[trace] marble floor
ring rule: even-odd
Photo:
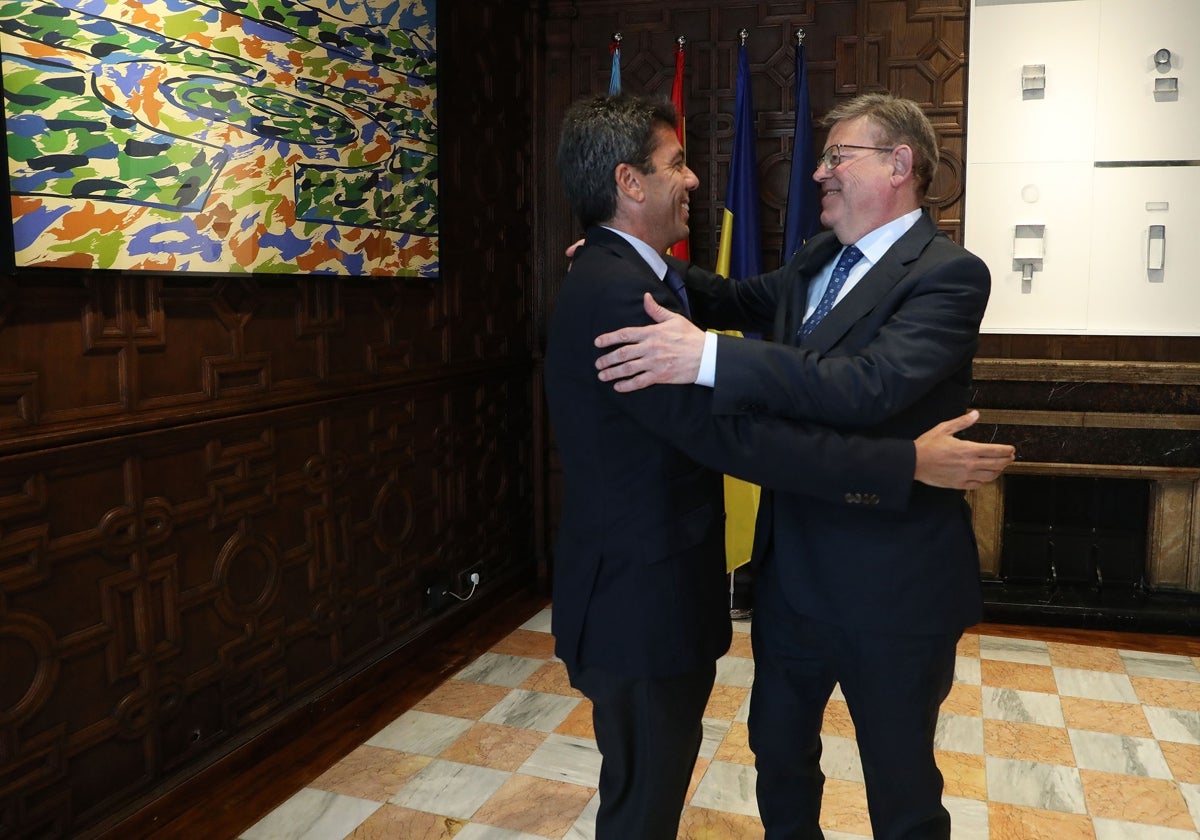
[[[966,634],[960,643],[955,687],[943,707],[937,737],[938,761],[946,780],[945,803],[954,820],[953,840],[1200,840],[1200,658],[1032,639]],[[592,838],[600,757],[592,738],[589,703],[569,687],[563,666],[553,658],[548,609],[532,618],[241,835],[244,840],[383,840],[544,840]],[[706,712],[705,739],[682,820],[680,837],[710,840],[762,837],[754,795],[755,774],[745,726],[753,671],[747,622],[735,622],[734,644],[718,666],[717,683]],[[861,770],[846,704],[835,694],[827,712],[822,763],[827,778],[822,819],[827,840],[859,840],[870,837]]]

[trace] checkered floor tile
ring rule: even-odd
[[[969,633],[960,642],[955,685],[943,709],[935,742],[957,840],[1200,840],[1200,658]],[[569,686],[563,665],[554,658],[548,609],[533,618],[241,835],[246,840],[332,840],[378,838],[485,840],[588,840],[593,837],[599,757],[592,735],[589,703]],[[683,816],[680,837],[725,840],[762,837],[754,795],[753,756],[747,744],[746,718],[753,670],[747,622],[735,622],[734,646],[718,664],[717,683],[706,712],[705,738]],[[827,710],[822,765],[827,778],[822,819],[827,840],[859,840],[870,837],[863,782],[850,716],[837,692]]]

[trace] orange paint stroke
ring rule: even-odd
[[[342,251],[331,246],[323,240],[318,240],[313,242],[308,253],[300,255],[296,261],[298,267],[305,271],[311,272],[320,269],[323,265],[338,264],[343,255]]]
[[[159,116],[162,106],[162,100],[159,94],[159,84],[166,75],[166,68],[158,67],[147,72],[143,77],[138,91],[131,95],[129,101],[131,110],[135,113],[143,115],[149,124],[155,127],[159,127]]]
[[[73,209],[60,218],[57,225],[52,229],[47,229],[46,234],[62,241],[68,242],[81,239],[98,231],[127,230],[145,211],[141,208],[133,210],[119,211],[110,209],[98,210],[95,202],[87,201],[77,209]]]

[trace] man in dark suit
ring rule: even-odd
[[[881,437],[902,436],[963,412],[969,402],[971,365],[991,282],[984,262],[941,235],[920,207],[939,161],[935,133],[917,104],[885,95],[864,95],[837,108],[825,119],[831,133],[813,176],[821,186],[824,232],[812,238],[787,265],[775,272],[736,283],[687,267],[687,291],[697,316],[713,328],[761,330],[775,341],[755,342],[702,334],[689,323],[648,305],[658,326],[619,330],[599,338],[598,346],[623,345],[600,360],[601,377],[627,394],[654,382],[699,382],[713,385],[715,412],[802,418]],[[917,485],[902,512],[827,502],[786,492],[764,492],[756,534],[755,676],[749,725],[758,774],[758,803],[768,838],[819,838],[821,717],[835,684],[840,684],[856,728],[874,836],[879,840],[945,840],[951,833],[933,748],[939,706],[952,686],[957,642],[963,630],[981,619],[978,557],[969,512],[961,491]]]
[[[650,323],[643,309],[643,294],[674,312],[686,311],[687,302],[667,287],[663,251],[687,234],[688,194],[698,185],[674,133],[675,115],[671,104],[626,96],[601,96],[575,103],[565,115],[557,163],[572,209],[587,232],[557,298],[550,326],[545,364],[546,392],[563,469],[563,502],[554,562],[553,621],[557,655],[564,661],[573,685],[592,701],[596,739],[602,756],[598,840],[674,838],[701,738],[701,718],[715,678],[715,660],[728,650],[730,631],[723,552],[722,471],[821,502],[828,507],[867,506],[899,516],[916,493],[914,479],[943,486],[974,486],[994,478],[1012,458],[1011,447],[973,444],[952,437],[974,419],[958,417],[918,436],[847,438],[824,429],[774,419],[714,415],[712,390],[688,385],[620,393],[597,380],[594,336],[631,322]]]

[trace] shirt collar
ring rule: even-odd
[[[877,263],[884,255],[920,218],[922,211],[918,208],[875,229],[862,237],[855,244],[871,264]]]
[[[619,235],[629,242],[645,260],[660,280],[666,275],[667,265],[661,254],[657,253],[652,247],[643,241],[621,230],[606,226],[601,226]]]

